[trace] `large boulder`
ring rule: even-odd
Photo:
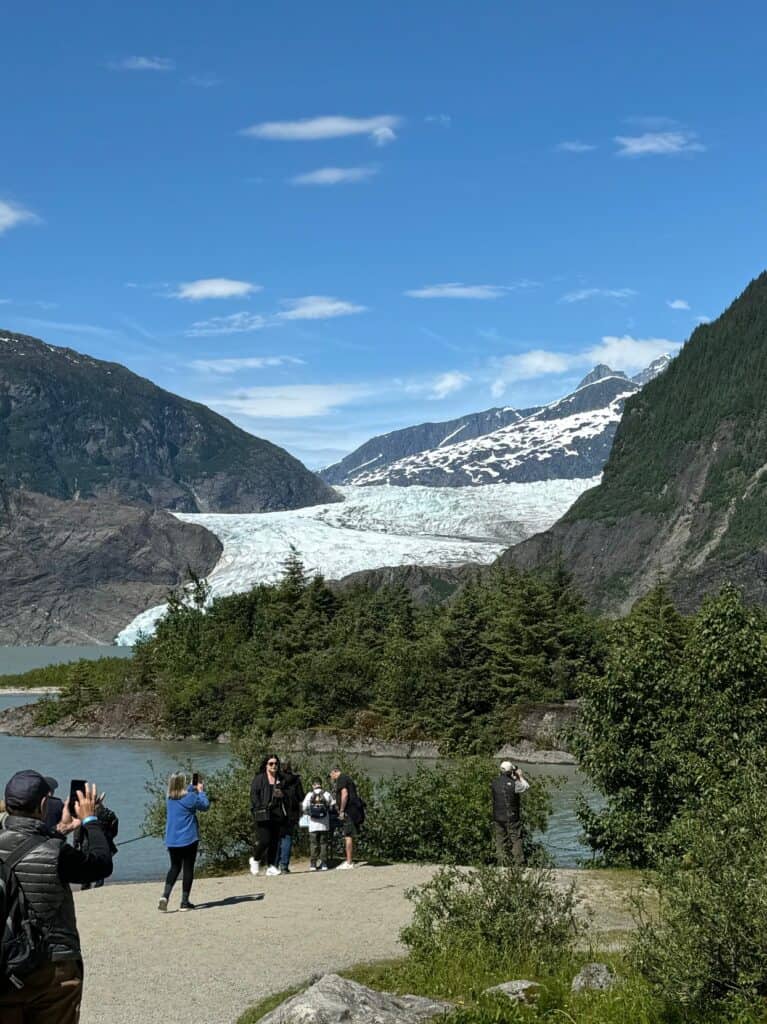
[[[541,986],[535,982],[527,980],[512,980],[484,990],[483,995],[498,995],[503,996],[515,1003],[526,1004],[533,1003],[539,995]]]
[[[579,973],[572,981],[571,990],[577,992],[592,990],[607,990],[613,987],[618,981],[617,976],[607,964],[595,962],[585,964]]]
[[[411,995],[399,996],[377,991],[334,974],[328,974],[304,991],[292,997],[261,1019],[261,1024],[417,1024],[445,1016],[455,1008],[451,1004]]]

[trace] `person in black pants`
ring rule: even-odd
[[[197,811],[207,811],[210,804],[204,790],[204,785],[201,781],[196,785],[187,784],[186,773],[178,772],[171,775],[168,782],[166,806],[166,827],[165,840],[170,860],[170,867],[166,877],[163,893],[157,906],[160,911],[167,911],[168,901],[179,874],[183,872],[180,911],[194,910],[194,906],[189,900],[199,842],[199,825],[197,819]]]
[[[283,784],[279,757],[275,754],[270,754],[262,761],[259,772],[254,778],[251,785],[251,811],[254,820],[255,832],[254,854],[249,860],[251,874],[258,875],[261,863],[266,860],[267,866],[266,874],[272,876],[282,873],[277,865],[279,844],[287,822]]]

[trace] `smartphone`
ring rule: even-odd
[[[192,776],[192,783],[191,783],[193,787],[197,787],[199,783],[199,773],[195,772]]]
[[[87,780],[83,779],[73,779],[70,781],[69,800],[69,806],[70,812],[74,815],[75,811],[75,807],[78,801],[78,791],[85,794]]]

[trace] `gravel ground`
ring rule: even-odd
[[[334,971],[362,962],[394,956],[402,951],[396,936],[411,914],[404,890],[427,881],[435,869],[418,865],[363,866],[350,872],[311,873],[299,864],[290,876],[255,879],[248,875],[196,880],[192,897],[198,909],[189,913],[178,913],[179,888],[174,892],[168,914],[157,911],[160,883],[113,885],[75,895],[86,968],[86,979],[81,1024],[231,1024],[243,1011],[264,996],[304,981],[313,974]],[[556,873],[565,885],[575,878],[585,906],[596,912],[596,924],[608,932],[630,928],[630,917],[621,907],[628,880],[602,877],[600,872],[561,871]]]

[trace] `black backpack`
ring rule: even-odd
[[[321,820],[327,817],[330,809],[323,793],[316,797],[312,793],[312,798],[309,804],[309,816],[316,820]]]
[[[0,938],[0,991],[10,984],[18,989],[23,988],[23,979],[48,960],[48,949],[44,933],[34,918],[23,890],[19,884],[14,870],[17,864],[38,845],[46,841],[44,836],[34,835],[19,844],[15,850],[0,860],[0,924],[2,931]]]

